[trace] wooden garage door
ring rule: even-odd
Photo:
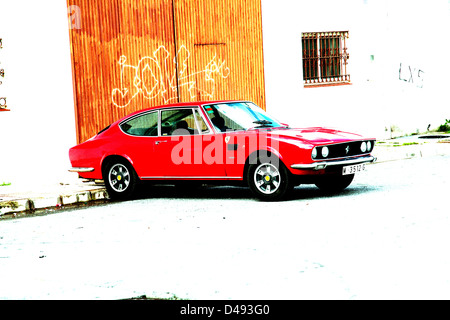
[[[225,0],[221,1],[199,0],[67,0],[69,15],[75,100],[76,123],[78,142],[83,142],[108,125],[129,113],[149,107],[177,102],[231,99],[251,100],[265,109],[261,8],[260,0]]]

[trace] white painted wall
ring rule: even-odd
[[[262,0],[262,10],[267,110],[293,125],[304,126],[328,126],[355,131],[381,138],[390,137],[390,127],[397,127],[396,135],[426,130],[429,123],[432,129],[438,127],[450,113],[447,92],[450,63],[441,55],[449,52],[448,32],[450,28],[450,0],[425,1],[421,0],[320,0],[316,1],[280,0]],[[349,68],[353,85],[321,88],[304,88],[302,77],[302,55],[301,32],[348,31],[350,36],[347,43],[350,55]],[[420,79],[413,79],[414,83],[399,79],[400,62],[402,66],[402,77],[409,76],[409,67],[417,73],[422,70]]]
[[[0,183],[20,180],[29,181],[40,179],[45,180],[54,180],[66,175],[69,166],[68,149],[76,143],[70,49],[66,1],[56,0],[37,1],[31,0],[22,0],[16,1],[0,0],[0,38],[3,38],[3,48],[0,52],[0,67],[5,69],[6,76],[0,88],[0,96],[6,96],[10,112],[0,112]]]
[[[416,127],[423,131],[429,123],[433,129],[443,123],[445,118],[450,118],[450,101],[447,94],[449,85],[448,76],[450,69],[450,62],[446,57],[450,51],[450,45],[448,40],[448,33],[450,29],[450,2],[446,0],[423,1],[419,0],[397,0],[388,2],[389,21],[388,28],[390,36],[389,47],[393,49],[387,64],[388,88],[393,101],[392,106],[393,114],[397,123],[403,124],[405,128],[412,130]],[[417,70],[423,70],[423,82],[417,81]],[[413,73],[413,82],[409,82],[410,76],[409,67]],[[402,62],[402,75],[398,73]],[[391,76],[395,71],[397,77]],[[408,81],[399,80],[399,75],[403,79]],[[423,84],[423,88],[417,87]]]

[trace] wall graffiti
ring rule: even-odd
[[[6,97],[0,97],[0,109],[5,109],[7,108]]]
[[[424,76],[425,72],[423,70],[413,67],[409,65],[404,65],[400,62],[399,73],[399,80],[403,81],[416,86],[418,88],[423,88],[424,84]]]
[[[0,71],[0,79],[4,78],[5,74],[5,72],[3,68],[1,68]],[[0,38],[0,49],[3,49],[3,40],[4,39]],[[1,86],[3,82],[1,81],[3,80],[0,80],[0,84]],[[1,66],[1,61],[0,64]]]
[[[0,97],[0,111],[2,111],[7,110],[8,106],[7,107],[6,97]],[[2,68],[0,68],[0,87],[3,83],[3,80],[5,76],[5,70]],[[3,40],[4,39],[0,38],[0,50],[3,49]],[[1,66],[1,61],[0,64]]]
[[[213,98],[216,90],[216,80],[220,78],[225,79],[230,75],[230,69],[226,66],[226,62],[216,56],[217,54],[200,70],[193,72],[188,72],[188,63],[191,55],[186,46],[182,45],[173,60],[173,64],[170,63],[171,55],[165,47],[161,46],[153,52],[152,56],[147,56],[140,59],[137,65],[132,65],[127,63],[128,58],[124,55],[120,57],[118,63],[121,67],[120,76],[120,87],[112,89],[112,101],[115,106],[119,108],[127,107],[134,99],[140,95],[148,100],[160,98],[166,103],[175,102],[178,98],[180,88],[186,88],[191,99]]]

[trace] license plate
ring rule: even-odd
[[[348,175],[353,174],[367,170],[366,169],[366,164],[357,164],[359,165],[355,165],[347,166],[343,167],[343,175]]]

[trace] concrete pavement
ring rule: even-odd
[[[25,184],[11,182],[11,184],[5,185],[0,180],[0,219],[7,218],[12,216],[23,215],[41,210],[54,210],[67,206],[85,204],[95,201],[103,201],[108,199],[108,195],[106,190],[103,185],[91,182],[87,183],[78,178],[76,173],[64,179],[64,181],[44,184],[37,181],[31,181]],[[446,155],[450,154],[450,135],[430,135],[415,136],[379,141],[373,153],[378,159],[378,163],[387,161],[391,161],[438,155]]]
[[[75,175],[72,179],[65,180],[59,183],[50,183],[45,184],[33,183],[24,185],[12,183],[9,185],[0,187],[0,219],[9,215],[25,214],[47,209],[52,210],[72,205],[81,204],[86,204],[93,201],[98,201],[105,200],[109,197],[103,185],[98,185],[92,182],[85,183]]]
[[[332,196],[323,193],[313,186],[299,186],[286,201],[267,203],[252,199],[250,189],[238,187],[210,187],[176,192],[172,187],[150,188],[134,201],[124,201],[20,219],[7,219],[0,222],[0,300],[49,300],[54,299],[113,300],[144,296],[150,299],[227,300],[299,300],[330,299],[353,300],[382,299],[450,299],[450,256],[444,253],[450,251],[450,220],[447,197],[450,174],[448,167],[450,155],[379,163],[369,167],[366,173],[358,175],[349,189]]]

